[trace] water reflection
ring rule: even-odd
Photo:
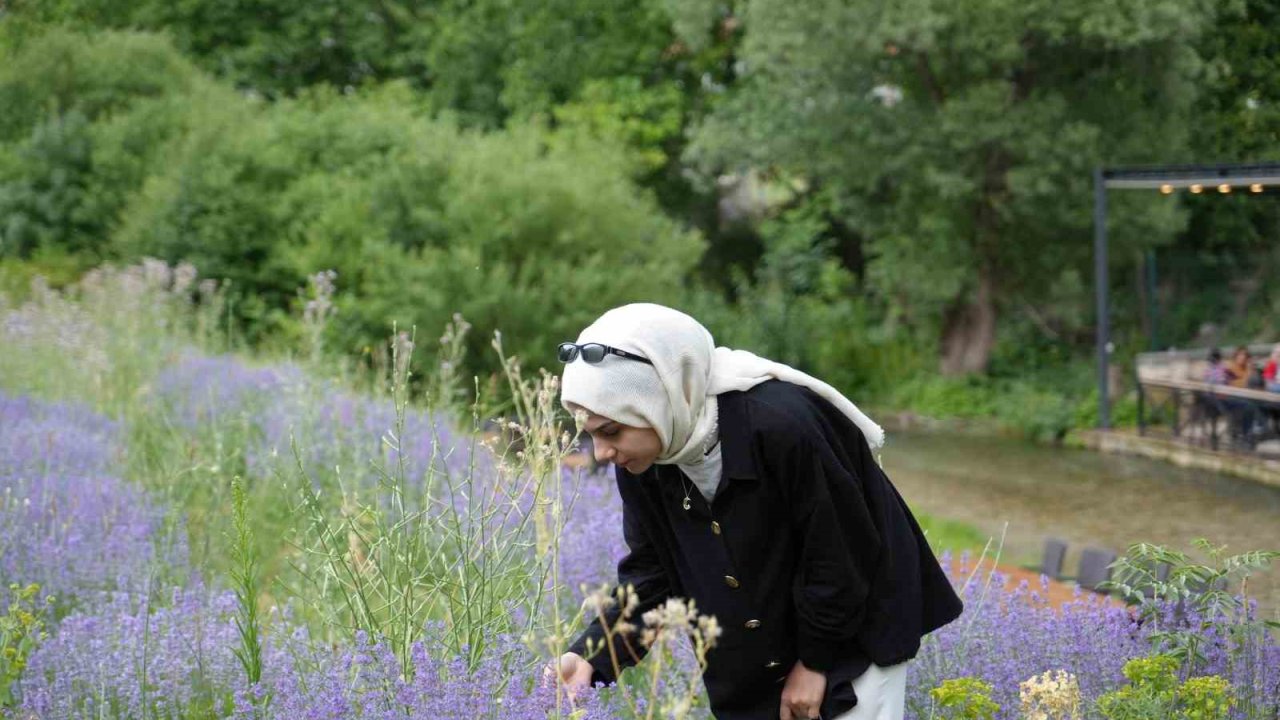
[[[1139,458],[1036,446],[1013,439],[948,434],[895,432],[883,452],[881,461],[911,507],[933,515],[965,521],[997,538],[1008,521],[1005,557],[1015,562],[1037,563],[1045,536],[1057,536],[1072,543],[1065,569],[1074,575],[1083,545],[1102,545],[1120,552],[1132,542],[1146,541],[1188,550],[1193,538],[1204,537],[1233,553],[1259,549],[1280,550],[1280,490],[1248,481]],[[1280,568],[1275,567],[1251,578],[1248,593],[1258,598],[1268,616],[1280,616]]]

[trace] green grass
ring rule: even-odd
[[[981,553],[989,539],[987,535],[973,526],[963,522],[936,517],[917,512],[915,516],[925,534],[928,541],[935,553],[947,550],[957,553],[967,550],[975,554]]]

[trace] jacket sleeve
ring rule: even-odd
[[[860,479],[842,465],[822,436],[812,437],[806,432],[788,444],[784,459],[791,498],[790,516],[800,543],[800,558],[792,589],[797,624],[796,633],[798,658],[810,669],[827,672],[857,634],[864,620],[871,582],[881,555],[882,539],[867,503]]]
[[[671,595],[671,584],[643,520],[642,499],[635,496],[633,490],[635,477],[619,475],[618,486],[623,502],[623,530],[628,552],[619,562],[617,568],[617,587],[633,586],[639,603],[629,620],[634,626],[641,627],[643,614],[665,602]],[[647,651],[638,641],[638,634],[614,637],[614,648],[617,660],[616,670],[608,646],[604,644],[605,634],[600,618],[596,616],[568,650],[587,659],[594,669],[592,682],[610,683],[616,681],[617,671],[633,665],[643,658]],[[620,609],[615,606],[605,612],[605,620],[611,628],[619,621]]]

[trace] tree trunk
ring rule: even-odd
[[[1001,235],[1000,215],[998,208],[1008,195],[1007,174],[1012,159],[1002,148],[995,148],[986,155],[983,165],[981,191],[974,208],[973,250],[977,263],[976,286],[961,293],[944,313],[941,344],[940,372],[946,376],[986,372],[995,343],[996,325],[995,281],[994,272]],[[1021,86],[1014,84],[1014,101],[1018,100]]]
[[[942,350],[940,371],[945,377],[974,373],[984,373],[987,369],[995,342],[996,312],[994,297],[994,280],[989,266],[984,263],[978,270],[976,290],[956,298],[945,314],[942,332]]]

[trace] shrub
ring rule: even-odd
[[[242,104],[228,89],[208,81],[183,60],[163,37],[125,33],[77,34],[54,29],[0,58],[10,61],[0,71],[0,105],[7,108],[0,125],[0,256],[28,258],[41,253],[75,254],[81,270],[104,259],[108,238],[118,225],[122,208],[148,175],[156,171],[161,150],[196,124],[214,124],[226,111]]]
[[[0,144],[23,138],[50,113],[78,112],[91,121],[128,108],[138,101],[182,92],[197,82],[199,73],[163,36],[145,33],[108,31],[85,34],[54,28],[32,39],[7,54],[0,66],[0,104],[5,110],[0,116]]]
[[[975,678],[966,677],[947,680],[938,687],[930,691],[930,695],[940,710],[943,717],[958,720],[992,720],[1000,708],[990,697],[993,689],[990,684]]]
[[[0,183],[0,255],[27,258],[40,249],[60,249],[74,253],[97,249],[104,235],[103,218],[91,211],[89,180],[91,168],[91,145],[88,120],[78,110],[62,114],[54,114],[35,128],[30,138],[15,150],[17,162],[12,178]]]
[[[1109,720],[1164,720],[1173,718],[1191,720],[1217,720],[1226,718],[1233,704],[1228,681],[1220,677],[1196,677],[1179,684],[1176,674],[1180,665],[1179,659],[1166,655],[1155,655],[1150,657],[1134,659],[1125,664],[1124,674],[1131,684],[1100,697],[1097,706],[1100,713]]]
[[[352,99],[325,92],[275,105],[245,126],[223,126],[195,133],[167,172],[152,179],[131,210],[118,242],[122,254],[191,260],[207,275],[228,279],[240,293],[240,317],[254,324],[256,338],[291,327],[285,316],[304,277],[320,269],[337,270],[337,309],[331,347],[352,353],[378,344],[392,325],[436,330],[459,312],[476,326],[467,356],[489,363],[472,371],[496,370],[485,347],[499,326],[513,346],[532,349],[534,362],[551,363],[553,347],[613,305],[634,300],[672,301],[702,252],[701,239],[676,227],[630,180],[624,155],[613,147],[580,137],[558,143],[544,130],[530,125],[485,135],[461,132],[447,122],[424,119],[405,87],[392,86]]]

